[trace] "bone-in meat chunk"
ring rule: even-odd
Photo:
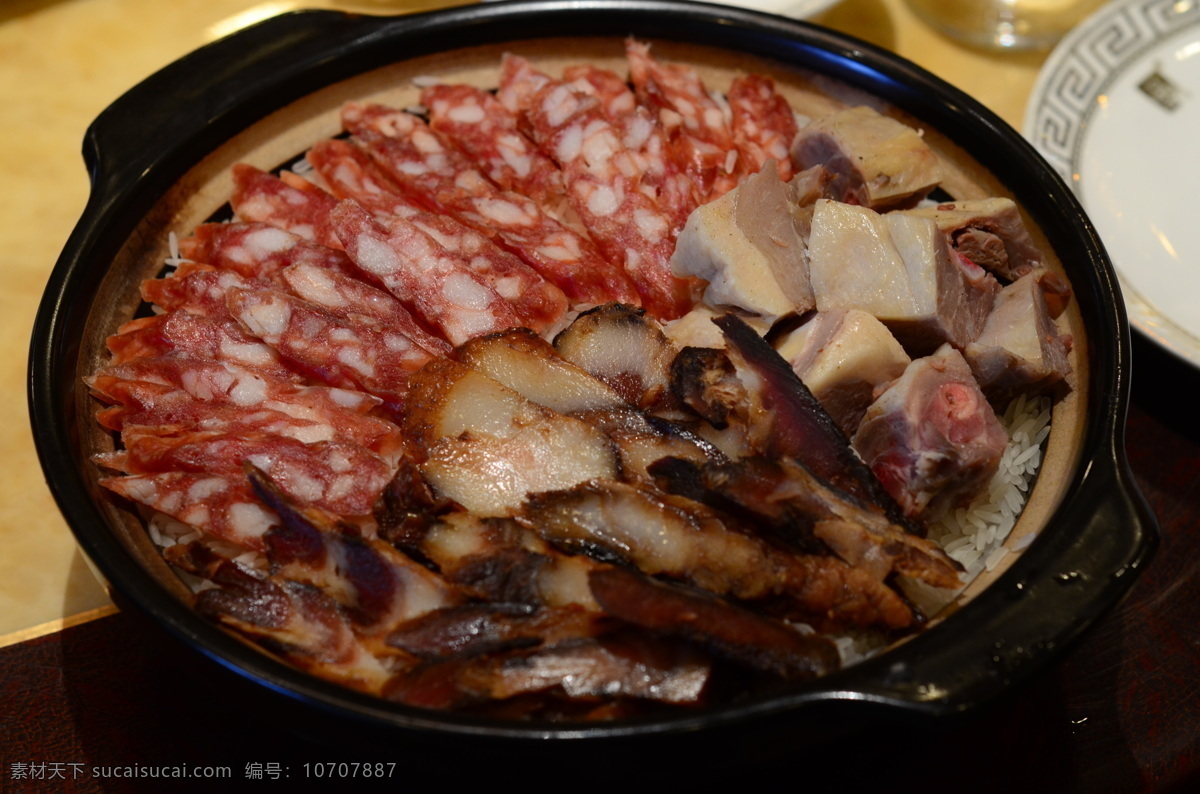
[[[969,502],[996,472],[1008,437],[974,380],[968,365],[959,352],[946,344],[933,355],[913,362],[901,377],[870,406],[854,438],[854,446],[890,494],[909,515],[932,522],[950,508]]]
[[[861,310],[850,309],[816,313],[809,321],[780,339],[775,347],[847,436],[853,434],[867,408],[873,400],[876,389],[901,376],[911,359],[883,324],[873,316]]]
[[[1003,289],[978,339],[966,347],[964,354],[982,389],[995,406],[1001,406],[1021,392],[1035,392],[1050,388],[1062,381],[1071,370],[1067,356],[1071,338],[1060,335],[1052,319],[1036,275],[1031,273]]]
[[[927,355],[947,341],[960,349],[976,338],[982,329],[1000,285],[992,277],[951,251],[946,237],[931,219],[899,214],[879,214],[870,209],[821,199],[815,206],[809,243],[810,273],[818,310],[861,309],[879,318],[911,355]]]
[[[942,177],[938,158],[916,130],[864,106],[858,106],[816,119],[800,131],[792,146],[791,155],[798,171],[822,164],[836,175],[831,190],[846,201],[882,210],[913,206],[940,182]]]
[[[1011,281],[1042,266],[1042,255],[1028,233],[1015,202],[1006,198],[986,198],[988,199],[940,203],[935,206],[914,208],[903,212],[917,217],[930,218],[949,236],[955,249],[976,264]]]
[[[792,214],[788,185],[781,181],[776,168],[766,167],[720,198],[693,211],[678,239],[671,263],[673,272],[680,277],[695,276],[708,281],[703,297],[708,305],[733,307],[772,321],[790,312],[801,312],[813,307],[814,301],[809,279],[805,244]]]

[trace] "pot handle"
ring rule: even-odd
[[[206,45],[161,69],[119,97],[92,122],[85,135],[83,153],[95,194],[109,195],[153,173],[166,154],[183,141],[188,151],[203,154],[256,119],[312,90],[312,82],[301,77],[319,67],[340,40],[348,43],[379,24],[383,19],[321,10],[293,12],[274,17]],[[327,80],[334,81],[341,74],[330,69]]]
[[[904,661],[879,660],[862,666],[861,686],[851,686],[856,698],[934,715],[962,712],[993,699],[1049,661],[1120,600],[1156,548],[1159,537],[1158,524],[1133,480],[1119,440],[1109,454],[1100,455],[1077,490],[1071,494],[1051,523],[1076,530],[1039,537],[1002,577],[936,629],[911,640]]]

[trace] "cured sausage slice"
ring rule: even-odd
[[[297,296],[344,319],[369,318],[384,326],[395,329],[434,355],[448,355],[453,348],[447,342],[423,329],[403,305],[392,295],[360,280],[304,263],[299,263],[284,270],[281,275],[288,288]]]
[[[267,223],[251,222],[201,224],[192,235],[180,241],[180,253],[186,259],[233,271],[245,277],[255,277],[279,282],[279,272],[292,265],[302,263],[346,273],[353,274],[356,270],[343,251],[310,242],[295,234]]]
[[[536,202],[515,192],[500,190],[480,172],[462,152],[443,142],[435,132],[412,114],[378,106],[350,105],[343,108],[343,122],[387,173],[426,206],[448,214],[481,233],[494,236],[498,243],[525,261],[559,289],[574,303],[596,304],[615,299],[637,301],[637,290],[623,271],[600,255],[592,242],[547,215]]]
[[[230,291],[228,299],[231,313],[251,335],[262,340],[295,366],[317,380],[338,387],[363,390],[397,406],[402,404],[410,373],[418,369],[433,357],[431,353],[397,330],[366,322],[343,319],[301,299],[275,290],[235,290]]]
[[[335,197],[308,183],[299,187],[247,164],[239,163],[232,167],[234,189],[230,203],[240,220],[262,222],[288,231],[308,241],[332,248],[341,248],[341,244],[330,225],[328,215],[338,202]]]
[[[356,202],[387,226],[393,218],[411,224],[426,234],[449,255],[456,256],[462,266],[480,275],[502,297],[512,304],[525,325],[539,331],[554,326],[568,307],[566,296],[521,259],[496,245],[492,240],[450,217],[425,210],[399,192],[401,188],[385,175],[366,153],[346,141],[331,140],[316,144],[307,157],[337,196]]]
[[[692,307],[691,284],[672,275],[669,261],[674,249],[674,225],[671,218],[641,189],[637,158],[622,144],[620,131],[603,115],[599,100],[562,81],[551,81],[534,98],[526,113],[533,134],[540,147],[557,161],[567,180],[569,200],[608,258],[621,263],[636,285],[644,306],[659,318],[673,319],[687,312]]]
[[[270,286],[271,282],[265,280],[244,277],[232,270],[219,269],[209,265],[184,262],[168,277],[145,280],[141,286],[141,295],[144,300],[168,311],[184,310],[190,313],[225,319],[229,316],[225,300],[227,291],[235,287]]]
[[[116,334],[108,338],[107,345],[112,355],[111,363],[117,364],[143,357],[153,357],[176,351],[196,357],[228,360],[267,376],[287,380],[300,381],[301,376],[288,368],[271,347],[246,334],[238,324],[231,319],[196,315],[181,310],[167,314],[137,319],[123,325]]]
[[[138,407],[153,413],[157,401],[179,390],[215,411],[224,406],[252,415],[264,411],[293,417],[312,434],[357,442],[386,457],[400,449],[404,441],[395,423],[367,414],[381,403],[379,398],[364,393],[317,385],[305,386],[265,376],[230,361],[195,358],[173,353],[153,358],[143,358],[103,368],[87,381],[94,392],[114,403],[137,394],[145,401]],[[168,388],[144,390],[121,388],[121,381],[140,381]]]
[[[348,201],[339,205],[331,217],[349,254],[358,266],[383,282],[390,292],[411,307],[427,323],[438,330],[454,346],[476,336],[523,324],[514,308],[474,272],[464,268],[420,230],[399,218],[393,218],[386,229],[375,221],[358,205]]]
[[[166,472],[162,473],[105,478],[99,481],[102,486],[126,498],[197,528],[210,535],[252,550],[265,551],[264,534],[279,521],[275,513],[264,507],[254,495],[244,475],[224,473]]]
[[[245,479],[244,464],[248,462],[267,474],[280,489],[297,502],[346,516],[368,515],[393,474],[391,464],[364,447],[342,441],[329,441],[307,444],[293,438],[259,432],[235,433],[216,431],[193,431],[171,436],[129,434],[124,451],[100,456],[98,462],[133,475],[170,473],[219,474],[234,480]]]
[[[649,189],[661,208],[670,215],[677,227],[682,227],[690,213],[702,202],[699,189],[678,158],[673,156],[668,139],[647,108],[638,104],[633,92],[622,78],[614,72],[589,65],[575,65],[564,70],[564,79],[580,90],[597,98],[606,117],[622,130],[622,144],[636,157],[643,191]]]
[[[737,76],[733,81],[727,95],[732,115],[731,132],[741,156],[740,169],[742,173],[757,173],[768,160],[775,160],[781,181],[787,182],[796,174],[790,156],[790,146],[798,131],[795,115],[786,99],[778,93],[773,80],[763,75],[750,74]]]
[[[561,199],[563,186],[561,174],[555,164],[518,130],[518,116],[487,91],[464,84],[437,84],[425,88],[421,94],[421,103],[429,111],[431,128],[448,139],[469,155],[478,168],[502,189],[524,194],[544,206],[551,206]]]
[[[626,53],[631,76],[639,101],[653,112],[683,157],[686,166],[708,201],[718,198],[737,184],[739,171],[738,152],[730,128],[726,110],[707,89],[694,69],[684,64],[663,64],[652,58],[648,44],[631,39],[626,42]]]

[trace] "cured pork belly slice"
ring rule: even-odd
[[[744,521],[756,533],[767,535],[798,551],[827,552],[883,581],[894,572],[943,588],[959,588],[961,568],[934,543],[913,535],[852,498],[828,486],[799,463],[786,458],[773,461],[757,456],[732,462],[702,464],[676,458],[663,459],[649,469],[657,484],[665,490],[699,501]]]
[[[347,201],[340,204],[330,217],[351,258],[359,268],[382,282],[393,295],[412,308],[421,319],[438,330],[454,346],[476,336],[523,324],[513,306],[496,293],[494,289],[475,273],[465,268],[420,230],[410,224],[401,224],[396,217],[385,227],[374,220],[357,204]]]
[[[669,383],[670,366],[677,352],[663,333],[661,325],[641,309],[617,303],[609,303],[583,313],[566,329],[555,338],[554,347],[564,359],[580,367],[609,386],[628,404],[645,409],[661,407],[670,400]]]
[[[760,317],[768,324],[787,314],[807,311],[816,305],[810,282],[807,251],[794,219],[788,186],[779,179],[776,169],[769,166],[748,177],[737,187],[716,200],[701,206],[692,213],[679,235],[671,262],[673,271],[680,276],[693,276],[705,280],[704,302],[710,306],[735,308]]]
[[[97,456],[98,463],[112,464],[131,474],[154,474],[180,472],[236,477],[242,476],[244,464],[250,462],[267,474],[291,500],[351,517],[370,515],[378,498],[393,476],[392,465],[362,446],[342,441],[326,441],[306,444],[294,438],[262,432],[236,433],[200,430],[167,436],[134,432],[123,434],[125,450]]]
[[[494,604],[464,604],[434,611],[399,628],[388,637],[389,645],[425,660],[462,659],[543,645],[554,646],[568,640],[598,635],[613,622],[599,613],[573,608],[536,608],[520,605],[498,603]]]
[[[364,692],[379,694],[394,674],[355,634],[349,620],[333,599],[315,587],[278,577],[258,578],[199,543],[172,546],[163,554],[173,564],[216,585],[197,594],[195,604],[198,612],[248,638],[300,669]]]
[[[333,139],[319,142],[305,156],[339,198],[354,200],[387,227],[393,220],[402,226],[414,226],[426,234],[445,255],[455,257],[463,267],[479,275],[502,297],[513,305],[523,324],[540,331],[557,324],[568,306],[566,296],[521,259],[496,245],[492,240],[448,216],[424,210],[412,200],[402,195],[401,190],[361,149],[346,141]]]
[[[529,332],[518,329],[473,340],[458,350],[458,360],[491,377],[536,403],[577,418],[602,431],[614,444],[619,457],[621,477],[625,479],[648,479],[645,470],[650,463],[665,455],[680,455],[705,459],[718,455],[715,449],[695,435],[667,421],[646,415],[630,405],[612,388],[580,367],[562,358],[552,346]]]
[[[686,313],[693,303],[691,283],[673,276],[669,263],[674,246],[675,225],[671,216],[642,187],[638,157],[624,145],[620,128],[605,117],[598,99],[562,81],[551,81],[534,96],[526,114],[533,140],[560,166],[567,186],[567,198],[603,254],[610,261],[618,263],[635,284],[642,303],[659,318],[670,319]],[[608,299],[621,299],[613,294]]]
[[[717,101],[691,66],[678,63],[662,63],[651,57],[649,45],[631,38],[625,43],[630,76],[640,103],[651,110],[662,127],[706,202],[714,200],[737,185],[739,176],[743,171],[730,123],[730,112]]]
[[[776,341],[775,348],[788,363],[835,422],[849,438],[853,434],[867,408],[875,398],[875,390],[899,377],[910,362],[910,358],[884,325],[872,315],[855,308],[816,313],[805,323]]]
[[[722,310],[714,308],[702,303],[693,308],[688,314],[677,320],[663,324],[663,332],[671,343],[679,350],[688,347],[723,349],[725,345],[724,335],[713,321],[716,317],[729,313],[727,309]],[[760,336],[766,336],[771,329],[771,325],[758,316],[739,314],[740,319],[755,330]]]
[[[1002,290],[978,339],[966,347],[964,355],[982,390],[994,406],[1002,406],[1020,393],[1032,394],[1050,389],[1063,382],[1071,370],[1068,358],[1071,338],[1060,334],[1051,316],[1043,292],[1037,283],[1037,274],[1030,272]]]
[[[584,556],[569,556],[554,549],[534,533],[509,519],[483,519],[465,512],[455,512],[442,517],[430,526],[421,538],[418,546],[420,553],[436,566],[448,580],[483,600],[539,607],[563,607],[572,606],[591,611],[600,611],[588,585],[587,573],[603,564]]]
[[[787,617],[845,626],[904,628],[913,623],[913,613],[896,593],[867,573],[830,557],[788,554],[758,539],[727,529],[713,513],[698,503],[618,482],[594,480],[569,490],[535,494],[528,500],[521,519],[546,540],[565,549],[581,551],[606,560],[634,565],[645,574],[662,576],[742,601],[768,603]]]
[[[281,522],[270,529],[264,537],[268,559],[273,574],[320,588],[342,606],[360,635],[385,636],[402,625],[437,610],[455,606],[466,599],[462,593],[436,574],[398,551],[383,540],[361,537],[355,527],[343,523],[318,507],[302,505],[286,493],[286,484],[252,464],[247,466],[247,473],[257,495],[280,516]]]
[[[958,351],[946,344],[933,355],[913,361],[903,375],[869,407],[852,443],[905,513],[926,522],[935,520],[952,507],[968,503],[995,474],[1008,439],[1003,427],[974,380],[969,366]]]
[[[264,223],[292,233],[303,239],[329,248],[340,249],[342,245],[329,221],[329,214],[337,204],[337,198],[298,177],[297,184],[303,181],[303,188],[247,164],[239,163],[232,167],[234,189],[230,202],[239,220]]]
[[[303,377],[289,368],[272,348],[244,332],[232,319],[195,315],[182,310],[138,319],[122,325],[117,334],[109,337],[105,342],[112,355],[111,364],[120,364],[136,358],[161,356],[175,351],[194,357],[228,360],[269,377],[300,382]]]
[[[294,295],[343,319],[359,323],[373,321],[402,334],[433,355],[446,355],[452,350],[449,343],[423,329],[397,299],[388,293],[355,278],[304,263],[299,263],[285,269],[281,274],[283,281]]]
[[[380,399],[360,392],[321,386],[306,386],[267,377],[230,361],[190,358],[173,353],[150,359],[139,359],[103,368],[86,381],[96,395],[130,409],[123,417],[111,416],[107,420],[125,426],[132,420],[140,425],[152,427],[161,421],[170,426],[189,418],[205,423],[205,413],[211,414],[212,422],[200,426],[215,430],[217,425],[252,426],[254,421],[292,423],[293,433],[284,433],[305,441],[337,438],[362,444],[387,458],[395,453],[404,443],[398,426],[384,419],[367,414],[380,404]],[[238,411],[247,418],[239,422]]]
[[[437,492],[481,516],[507,515],[518,509],[530,493],[569,487],[594,478],[615,477],[617,464],[611,443],[601,432],[579,420],[558,413],[530,401],[487,376],[449,359],[434,359],[410,380],[409,409],[404,426],[423,455],[420,471]]]
[[[429,209],[448,214],[482,234],[491,236],[502,246],[525,261],[573,301],[590,304],[612,299],[637,300],[637,293],[631,280],[619,267],[603,258],[591,241],[546,214],[535,201],[517,193],[502,190],[484,176],[462,152],[442,140],[439,135],[413,114],[380,106],[349,104],[342,109],[343,123],[376,162],[394,180]]]
[[[447,138],[470,156],[478,168],[502,189],[526,195],[545,207],[553,206],[562,197],[563,181],[557,166],[536,147],[518,128],[519,117],[489,92],[469,85],[437,84],[423,88],[419,101],[428,110],[430,127]]]
[[[676,637],[709,649],[724,657],[786,680],[807,680],[837,670],[841,664],[836,647],[825,637],[802,634],[784,623],[764,617],[714,597],[707,593],[664,584],[625,569],[605,566],[588,574],[591,588],[606,612],[634,624],[668,636]]]
[[[959,257],[950,248],[945,236],[932,220],[899,214],[879,214],[869,209],[827,200],[817,201],[809,239],[810,275],[818,310],[861,309],[879,318],[912,356],[928,355],[945,341],[960,349],[978,337],[1000,287],[994,278]]]
[[[203,223],[188,237],[180,241],[180,254],[191,261],[209,264],[224,270],[231,270],[247,278],[264,279],[280,285],[281,271],[290,266],[304,266],[332,270],[349,276],[357,271],[343,251],[310,242],[295,234],[265,223],[249,222]]]
[[[790,157],[790,148],[799,130],[795,115],[786,99],[778,93],[774,81],[769,77],[757,74],[735,76],[730,86],[727,97],[731,112],[730,129],[740,155],[739,169],[745,173],[757,173],[770,161],[774,162],[779,178],[786,182],[794,176],[795,170]]]
[[[941,168],[937,157],[917,131],[866,106],[859,106],[842,110],[815,120],[800,130],[791,148],[791,156],[799,171],[821,164],[835,175],[831,190],[840,200],[882,211],[914,205],[931,191],[942,179]]]
[[[526,329],[511,329],[471,340],[457,350],[456,357],[459,361],[499,382],[530,400],[560,413],[568,413],[610,408],[624,408],[629,406],[615,390],[583,368],[562,357],[552,345]]]
[[[246,290],[232,289],[228,297],[230,311],[248,333],[262,340],[295,366],[316,380],[334,386],[365,391],[396,407],[403,405],[408,377],[433,357],[430,352],[396,329],[384,327],[368,321],[343,319],[297,297],[274,290]]]
[[[623,633],[593,637],[572,638],[545,647],[465,658],[454,657],[394,678],[383,695],[391,700],[425,708],[463,708],[523,698],[517,713],[527,717],[545,709],[554,712],[576,700],[582,705],[593,704],[601,699],[646,700],[678,705],[696,705],[705,694],[711,671],[708,659],[686,646]],[[542,696],[543,700],[532,700],[533,696]]]
[[[908,518],[851,446],[846,437],[785,360],[764,339],[733,315],[725,315],[715,321],[726,336],[728,352],[749,397],[748,405],[743,408],[751,449],[769,457],[796,459],[826,482],[865,504],[874,505],[893,522],[916,534],[923,534],[922,529]]]
[[[663,457],[676,456],[700,461],[725,460],[726,456],[716,445],[682,426],[628,407],[574,413],[574,416],[602,431],[613,443],[618,454],[620,477],[623,481],[650,483],[649,466]]]
[[[941,203],[931,207],[920,207],[904,210],[904,214],[933,219],[940,229],[947,234],[955,250],[976,264],[1008,281],[1012,281],[1043,266],[1043,258],[1040,250],[1029,235],[1016,204],[1011,199],[997,197],[984,199]]]
[[[748,395],[729,356],[722,349],[707,347],[689,347],[682,349],[672,363],[670,381],[672,393],[680,404],[685,406],[716,429],[724,429],[728,426],[731,415],[744,410],[748,404]]]

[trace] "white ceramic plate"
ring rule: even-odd
[[[842,1],[840,0],[703,0],[718,4],[736,6],[744,8],[782,15],[798,19],[805,19],[813,17]],[[491,3],[496,0],[484,0]]]
[[[811,18],[833,6],[842,0],[707,0],[707,1],[778,14],[799,19]]]
[[[1026,112],[1024,134],[1071,185],[1095,225],[1117,269],[1132,326],[1174,353],[1200,368],[1200,213],[1196,208],[1200,166],[1200,0],[1115,0],[1070,33],[1052,53],[1039,77]]]

